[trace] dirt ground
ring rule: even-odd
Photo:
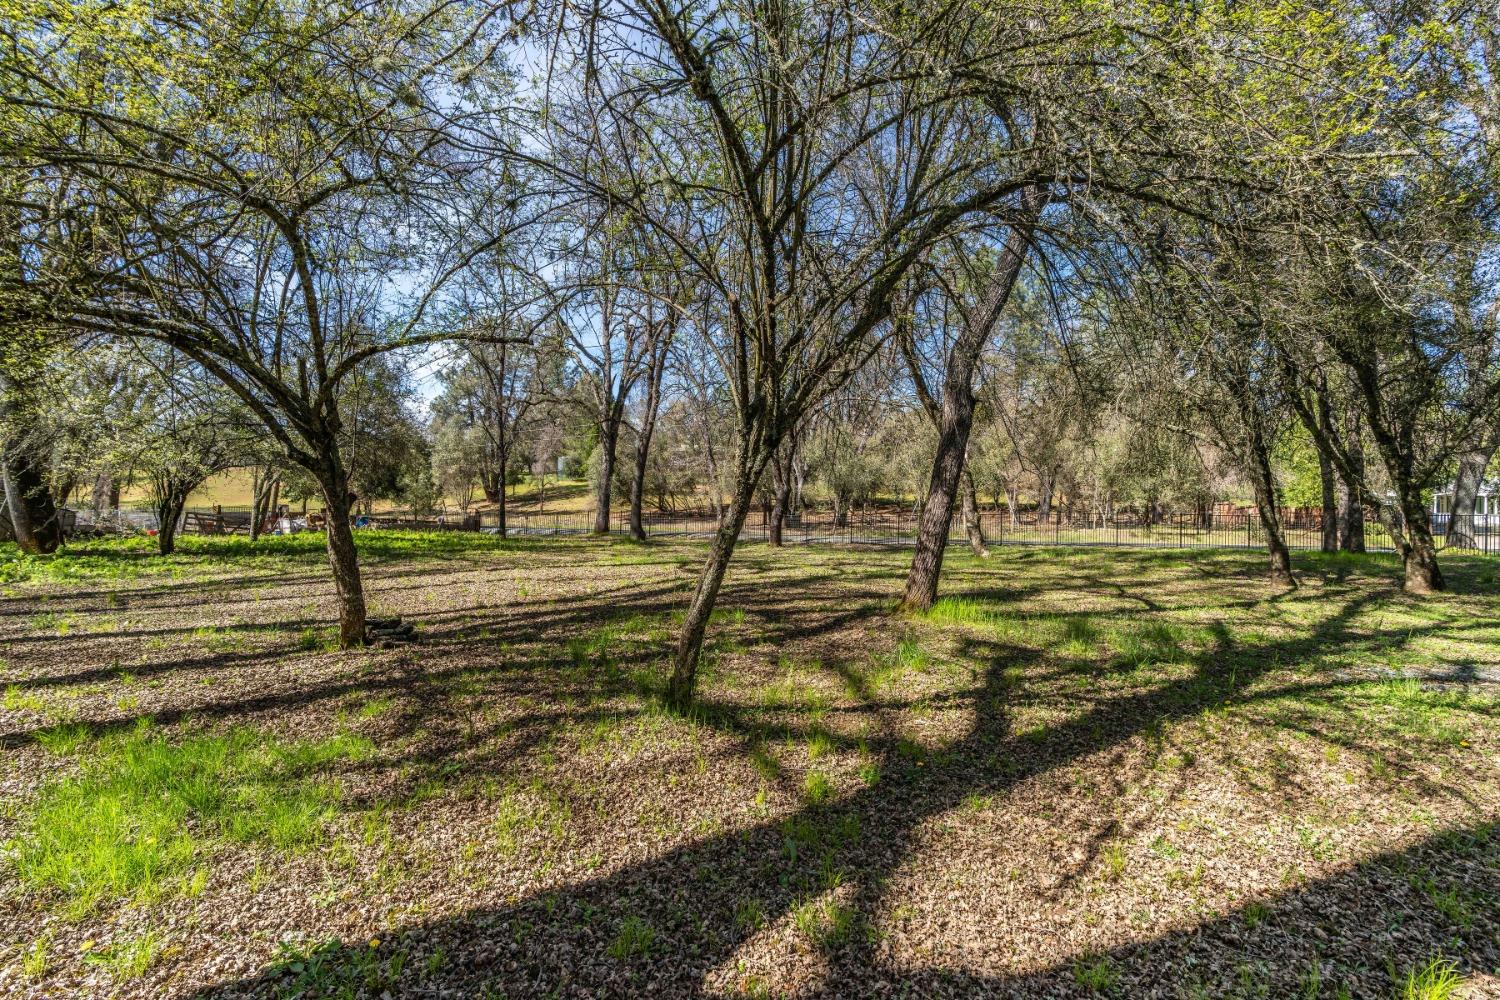
[[[489,996],[1500,997],[1500,560],[1445,556],[1454,592],[1422,600],[1400,593],[1389,557],[1300,557],[1297,591],[1270,589],[1256,553],[1003,549],[986,561],[954,551],[932,615],[896,615],[907,553],[747,546],[737,557],[712,624],[698,710],[684,718],[659,707],[665,660],[704,550],[693,545],[578,539],[520,542],[377,534],[363,539],[372,612],[416,622],[421,643],[391,650],[331,650],[332,589],[314,539],[192,540],[168,562],[117,542],[11,571],[0,598],[0,843],[0,993],[8,997]]]

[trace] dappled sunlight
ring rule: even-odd
[[[192,601],[167,579],[19,583],[4,601],[7,654],[2,738],[15,761],[4,786],[19,807],[2,834],[34,845],[37,810],[92,757],[137,731],[176,747],[238,731],[293,747],[359,747],[319,774],[338,783],[317,801],[317,832],[292,847],[256,830],[228,837],[208,805],[185,804],[200,835],[150,902],[98,892],[84,917],[68,910],[68,890],[15,872],[8,913],[42,915],[56,956],[77,954],[79,943],[167,935],[132,989],[212,995],[353,987],[545,995],[552,987],[724,995],[844,993],[909,982],[922,993],[1069,993],[1098,978],[1121,989],[1162,976],[1214,992],[1241,979],[1278,996],[1322,953],[1321,975],[1361,996],[1390,982],[1388,963],[1358,959],[1376,924],[1319,915],[1320,938],[1271,932],[1367,885],[1395,885],[1414,900],[1391,958],[1397,971],[1442,956],[1472,975],[1497,961],[1480,931],[1496,903],[1471,891],[1474,866],[1495,863],[1487,826],[1499,818],[1494,585],[1460,579],[1458,593],[1418,603],[1395,590],[1388,560],[1339,560],[1337,576],[1309,561],[1302,590],[1282,599],[1262,583],[1254,557],[1234,553],[1024,552],[955,559],[945,599],[924,616],[893,612],[902,581],[900,553],[746,548],[710,625],[700,701],[686,716],[662,708],[664,670],[699,549],[580,540],[517,548],[489,543],[404,557],[371,579],[372,602],[417,623],[422,642],[402,649],[332,652],[298,642],[304,613],[327,597],[293,572],[246,592],[205,579],[215,602]],[[119,620],[110,631],[69,630],[65,648],[34,620],[41,614]],[[207,966],[175,956],[247,941]],[[55,982],[71,982],[90,966],[58,957]],[[255,786],[298,778],[272,761]],[[1409,849],[1431,875],[1399,874]]]

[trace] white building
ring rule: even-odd
[[[1475,506],[1475,528],[1500,530],[1500,480],[1488,480],[1481,484]],[[1453,494],[1454,486],[1451,484],[1434,492],[1432,504],[1433,524],[1435,530],[1446,530],[1448,517],[1452,510]]]

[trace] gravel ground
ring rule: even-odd
[[[128,571],[11,584],[0,601],[0,799],[7,860],[29,841],[37,801],[77,773],[87,749],[46,748],[56,726],[85,724],[92,740],[147,724],[171,740],[243,727],[280,742],[358,735],[374,752],[326,768],[341,790],[315,841],[288,848],[203,834],[192,857],[199,884],[107,900],[81,913],[64,892],[27,883],[9,859],[0,866],[0,994],[10,997],[1184,996],[1400,996],[1410,975],[1442,962],[1463,979],[1458,996],[1500,996],[1500,607],[1492,562],[1453,559],[1454,593],[1419,601],[1394,590],[1390,560],[1306,558],[1297,592],[1269,590],[1255,554],[1002,550],[987,561],[953,553],[938,614],[917,618],[891,613],[904,581],[903,553],[748,547],[737,557],[711,629],[699,710],[685,718],[665,712],[654,697],[703,549],[579,539],[501,543],[481,539],[367,561],[372,612],[416,622],[421,643],[389,650],[327,651],[332,589],[313,549],[236,560],[201,542],[166,565],[121,551]]]

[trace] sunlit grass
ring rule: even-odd
[[[60,892],[78,913],[110,898],[152,900],[180,888],[179,878],[212,849],[216,839],[264,843],[283,850],[297,850],[319,841],[341,798],[341,786],[324,772],[332,764],[369,757],[374,747],[362,738],[347,733],[317,741],[283,741],[245,727],[221,734],[193,735],[175,742],[143,722],[132,729],[91,740],[81,727],[59,727],[40,743],[54,751],[78,756],[78,773],[45,783],[35,801],[22,809],[22,832],[10,847],[16,872],[27,886]]]
[[[265,536],[253,542],[246,536],[179,536],[174,555],[159,556],[155,539],[142,535],[75,542],[50,555],[25,555],[14,543],[0,543],[0,585],[23,583],[64,584],[77,582],[128,581],[146,577],[170,579],[250,569],[272,569],[290,562],[321,566],[328,560],[324,533],[315,531],[289,535]],[[434,532],[360,529],[355,540],[363,560],[374,562],[450,557],[474,552],[522,550],[537,543],[470,532]]]

